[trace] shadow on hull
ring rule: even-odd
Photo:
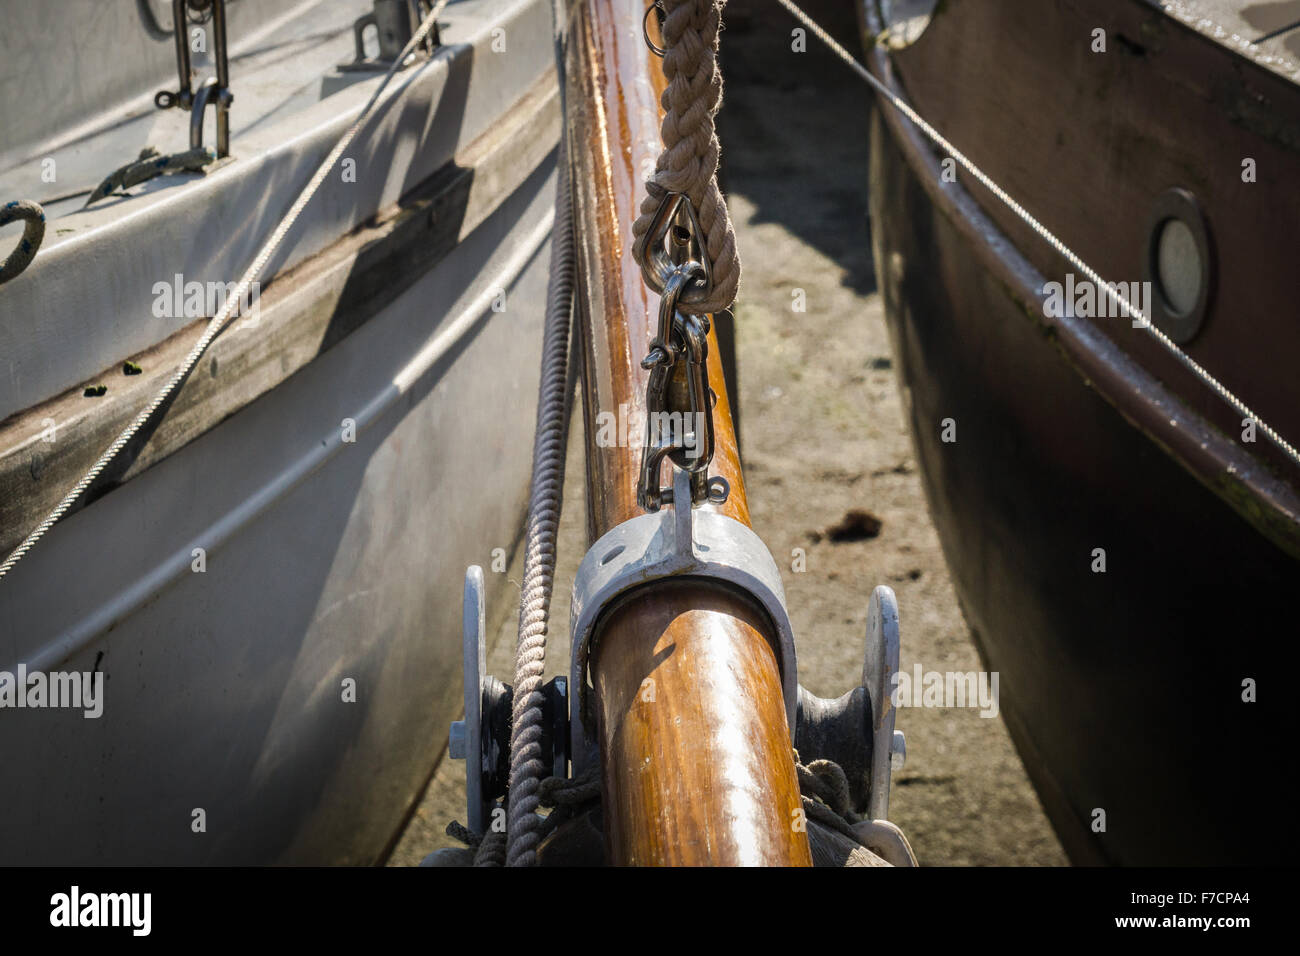
[[[1043,319],[1041,275],[960,186],[938,186],[938,158],[878,106],[872,124],[871,198],[874,251],[912,430],[932,512],[967,620],[988,667],[1001,675],[1002,709],[1013,737],[1067,851],[1077,863],[1200,865],[1288,862],[1295,857],[1296,828],[1278,776],[1295,731],[1294,711],[1285,701],[1297,662],[1294,601],[1300,576],[1294,540],[1289,476],[1263,468],[1213,470],[1178,446],[1192,431],[1201,449],[1231,448],[1231,435],[1181,416],[1173,439],[1149,425],[1159,384],[1106,337]],[[1288,375],[1264,353],[1257,374]],[[1258,703],[1242,700],[1247,680],[1257,683]],[[878,50],[872,68],[893,78]]]

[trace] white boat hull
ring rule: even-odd
[[[554,125],[539,152],[510,148],[525,170],[483,166],[447,252],[378,309],[335,334],[335,314],[309,357],[272,352],[272,371],[252,370],[239,339],[227,332],[199,366],[168,417],[182,421],[229,400],[195,435],[160,427],[126,476],[55,527],[0,584],[0,671],[102,673],[102,714],[89,718],[78,708],[0,707],[4,810],[0,817],[0,864],[368,864],[380,859],[445,745],[447,726],[460,710],[460,600],[464,569],[516,544],[526,505],[555,183]],[[350,283],[376,281],[347,256],[317,269],[311,250],[330,251],[317,216],[298,272],[269,286],[263,317],[268,344],[346,295]],[[35,448],[21,416],[0,424],[0,472]],[[490,593],[509,601],[504,575],[489,574]],[[30,302],[40,291],[30,287],[0,290],[0,309],[10,291]],[[71,373],[55,370],[38,376],[46,391]],[[244,397],[225,378],[266,386]],[[25,378],[9,376],[5,386],[18,396]],[[32,466],[33,496],[47,474]],[[49,407],[65,408],[80,392],[69,392]],[[189,389],[215,397],[185,404]],[[418,214],[437,222],[437,204]],[[117,357],[101,349],[98,368]]]

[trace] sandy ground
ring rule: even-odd
[[[741,439],[753,522],[782,567],[790,614],[798,639],[800,682],[815,694],[833,698],[852,688],[861,674],[867,600],[875,584],[892,586],[900,603],[903,670],[976,671],[981,665],[956,601],[917,475],[870,258],[866,189],[869,96],[864,85],[808,38],[808,52],[791,51],[792,19],[772,0],[731,0],[722,42],[728,89],[720,122],[725,178],[746,276],[737,309]],[[908,765],[895,775],[890,817],[906,831],[922,865],[1063,865],[1066,861],[1000,718],[983,718],[975,708],[908,708],[900,711],[898,725],[908,737]],[[390,859],[390,865],[412,865],[436,847],[456,845],[442,832],[447,820],[464,818],[464,767],[444,759]],[[554,611],[558,631],[549,650],[548,671],[563,673],[567,660],[568,591],[584,549],[581,446],[574,440],[571,447]],[[490,610],[495,636],[488,669],[508,682],[518,608],[503,601]],[[853,509],[864,509],[882,521],[876,537],[835,543],[824,534]],[[851,49],[857,49],[851,6],[817,0],[806,6]],[[508,592],[517,596],[521,569],[516,555]],[[801,291],[806,311],[791,308]]]

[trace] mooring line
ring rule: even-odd
[[[1147,316],[1054,234],[1043,225],[1004,189],[970,160],[905,101],[874,75],[791,0],[777,0],[834,53],[923,133],[989,190],[992,194],[1079,271],[1115,302],[1127,315],[1135,317],[1143,328],[1173,357],[1245,419],[1249,420],[1299,467],[1300,452],[1206,369],[1192,358],[1151,322]]]

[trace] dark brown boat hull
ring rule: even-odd
[[[1239,444],[1196,411],[1202,401],[1153,376],[1141,348],[1123,350],[1121,336],[1077,322],[1044,320],[1038,261],[1048,261],[1012,230],[1011,240],[961,186],[939,185],[938,157],[919,147],[910,127],[880,106],[873,121],[871,188],[874,253],[927,494],[964,611],[989,668],[1000,672],[1001,710],[1066,849],[1075,861],[1144,864],[1291,862],[1297,831],[1276,768],[1290,754],[1296,722],[1286,698],[1297,662],[1293,601],[1300,578],[1294,532],[1294,476]],[[1052,137],[1060,117],[1027,109],[1045,121],[1025,137]],[[1284,367],[1263,353],[1258,372],[1279,377]],[[1243,702],[1243,680],[1257,681],[1259,702]],[[1260,394],[1283,395],[1295,386],[1271,382]],[[954,419],[957,440],[944,442],[943,420]],[[1106,572],[1093,571],[1097,548],[1105,549]],[[872,69],[895,80],[879,53]]]

